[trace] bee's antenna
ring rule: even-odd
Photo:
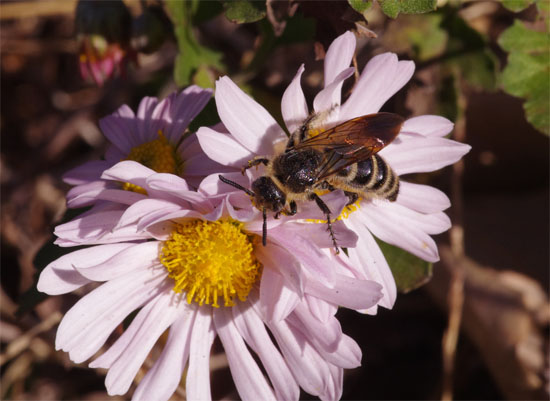
[[[236,188],[241,190],[245,192],[249,195],[251,196],[255,196],[254,192],[253,192],[250,190],[245,188],[239,184],[230,180],[227,179],[221,175],[218,175],[219,179],[223,182]]]
[[[263,221],[262,242],[263,246],[266,246],[267,238],[267,219],[266,210],[264,207],[262,211],[263,215]]]

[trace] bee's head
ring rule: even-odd
[[[262,176],[255,180],[252,184],[252,190],[254,193],[254,197],[253,201],[255,206],[260,210],[266,209],[275,212],[279,212],[284,208],[286,201],[286,195],[275,183],[270,177]]]

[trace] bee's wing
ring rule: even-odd
[[[323,153],[324,157],[319,169],[318,180],[334,174],[350,165],[367,159],[390,143],[398,134],[404,121],[401,116],[391,113],[376,113],[352,119],[323,132],[298,144],[294,148],[298,150],[305,148],[312,147]]]

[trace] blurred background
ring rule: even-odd
[[[408,117],[425,114],[440,114],[456,122],[452,138],[472,145],[472,150],[459,164],[434,173],[407,178],[435,186],[448,193],[454,205],[448,211],[455,225],[450,231],[437,237],[442,260],[432,267],[409,259],[411,270],[422,269],[413,281],[404,282],[393,311],[380,309],[377,316],[364,316],[344,309],[338,312],[345,333],[357,340],[363,350],[363,366],[345,373],[343,399],[549,399],[549,146],[549,79],[548,2],[544,0],[491,1],[411,0],[407,6],[395,1],[139,1],[82,2],[78,1],[3,1],[0,5],[1,252],[0,335],[1,398],[26,400],[107,399],[102,373],[70,362],[67,355],[54,349],[55,329],[62,315],[83,294],[44,298],[34,288],[37,272],[63,252],[51,244],[53,227],[67,216],[64,196],[69,187],[60,180],[63,173],[87,160],[101,158],[107,144],[96,122],[125,103],[135,109],[142,96],[164,96],[191,83],[213,87],[218,76],[228,75],[281,121],[280,98],[302,62],[307,66],[301,83],[309,103],[322,85],[322,59],[329,43],[349,28],[358,33],[357,64],[361,69],[372,56],[389,50],[416,63],[415,77],[382,108]],[[213,398],[237,398],[222,350],[218,344],[211,361]],[[193,127],[218,122],[213,101],[198,118]],[[185,399],[183,387],[172,398]],[[143,377],[149,363],[145,364],[137,378]]]

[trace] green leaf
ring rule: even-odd
[[[524,106],[527,120],[537,129],[550,136],[550,119],[549,115],[550,103],[550,38],[549,33],[533,31],[524,26],[520,21],[516,20],[513,25],[504,32],[498,40],[498,44],[505,50],[509,52],[508,63],[499,77],[500,84],[505,91],[515,96],[526,99]]]
[[[435,10],[437,4],[437,0],[379,0],[380,7],[385,14],[391,18],[396,18],[400,13],[407,14],[417,14],[429,12]]]
[[[403,15],[398,20],[390,22],[385,32],[381,37],[383,44],[387,49],[397,53],[407,53],[412,58],[419,61],[424,61],[441,55],[445,50],[448,38],[447,34],[440,26],[443,17],[439,12],[426,15]]]
[[[241,24],[244,23],[250,23],[258,21],[262,19],[266,16],[266,12],[265,1],[232,0],[234,1],[224,1],[225,15],[232,22]]]
[[[199,44],[194,35],[192,27],[193,14],[199,10],[197,0],[190,1],[168,0],[166,6],[175,27],[175,33],[178,43],[179,53],[175,61],[174,78],[178,86],[185,86],[191,83],[192,78],[199,68],[204,67],[208,67],[223,70],[223,65],[221,62],[221,53],[209,49]]]
[[[455,75],[459,76],[466,81],[473,87],[477,89],[494,90],[496,83],[496,67],[497,63],[494,54],[489,50],[486,39],[478,32],[471,28],[458,14],[455,9],[448,7],[441,10],[447,13],[440,26],[446,30],[449,38],[448,40],[444,66],[452,71]]]
[[[372,0],[348,0],[348,2],[353,9],[358,12],[362,14],[372,6]]]
[[[502,5],[506,8],[514,12],[518,12],[526,8],[533,3],[534,0],[502,0]],[[546,1],[548,0],[544,0],[542,1]]]
[[[548,1],[539,1],[535,4],[537,4],[537,8],[539,15],[540,18],[545,22],[546,30],[549,31],[550,29],[550,2]]]
[[[421,259],[399,248],[377,239],[376,240],[386,259],[394,277],[398,291],[402,293],[407,293],[427,283],[432,278],[432,264]]]

